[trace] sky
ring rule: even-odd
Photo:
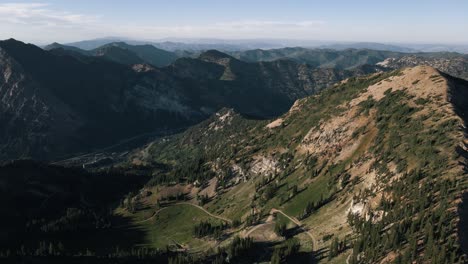
[[[129,1],[119,0],[0,0],[0,39],[14,38],[22,41],[40,44],[55,42],[65,43],[87,39],[99,38],[112,36],[143,40],[155,40],[167,38],[208,38],[231,39],[283,39],[360,42],[364,41],[388,43],[429,43],[468,44],[468,0],[393,0],[389,1],[363,0],[235,0],[133,0]]]

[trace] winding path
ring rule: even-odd
[[[349,264],[349,260],[352,255],[351,253],[347,258],[346,260],[346,264]]]
[[[201,206],[192,203],[184,202],[176,203],[169,206],[161,208],[154,212],[152,216],[146,219],[134,223],[136,224],[143,223],[149,221],[155,217],[160,212],[173,206],[180,205],[187,205],[195,207],[201,210],[210,216],[217,219],[225,222],[232,223],[232,220],[221,216],[215,215],[210,212]],[[294,217],[289,216],[281,210],[275,208],[271,208],[270,215],[275,213],[279,213],[286,217],[300,228],[304,232],[309,236],[312,241],[312,250],[315,251],[318,244],[317,240],[314,236],[309,230],[305,229],[301,221]],[[249,236],[253,232],[259,228],[268,224],[272,223],[272,218],[268,218],[266,222],[258,225],[253,228],[243,235],[245,237]],[[349,256],[347,260],[348,263]]]
[[[269,215],[273,215],[275,213],[279,213],[286,217],[287,218],[299,227],[304,232],[309,236],[312,241],[312,250],[317,250],[316,248],[318,244],[317,240],[316,239],[312,233],[308,230],[304,228],[303,224],[296,218],[288,215],[282,211],[278,209],[274,208],[272,208]],[[246,233],[242,236],[247,237],[258,229],[273,222],[273,218],[269,217],[264,223],[257,225],[251,229],[246,232]]]
[[[189,205],[197,208],[203,211],[207,214],[212,217],[231,224],[232,222],[233,221],[229,219],[221,216],[215,215],[208,211],[203,207],[198,205],[186,202],[180,202],[173,205]]]
[[[297,218],[293,217],[290,216],[283,212],[283,211],[273,208],[271,211],[271,213],[280,213],[294,223],[308,235],[311,239],[313,243],[312,245],[312,249],[313,251],[317,250],[316,246],[317,248],[318,243],[316,239],[310,231],[304,228],[303,224]]]
[[[257,225],[251,229],[246,232],[243,236],[244,237],[246,237],[251,236],[249,235],[258,229],[262,227],[271,223],[271,220],[269,223],[267,220],[267,222],[260,224]]]

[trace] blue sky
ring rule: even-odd
[[[54,41],[65,42],[110,36],[116,36],[140,39],[155,40],[168,37],[195,38],[253,39],[264,38],[318,40],[355,41],[366,41],[402,43],[468,43],[468,0],[447,0],[443,1],[427,0],[395,0],[391,1],[349,0],[305,1],[295,0],[236,0],[166,0],[134,0],[130,1],[116,0],[23,0],[11,1],[0,0],[0,39],[13,37],[25,41],[41,44]]]

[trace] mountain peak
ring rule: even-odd
[[[2,41],[0,41],[1,42],[22,42],[20,41],[19,41],[13,38],[8,38],[10,39],[6,39]]]
[[[120,63],[128,64],[143,63],[147,63],[159,67],[166,66],[170,64],[177,58],[176,54],[157,48],[152,45],[131,45],[124,42],[112,42],[97,48],[92,51],[98,53],[107,53],[110,51],[117,52],[123,55],[124,51],[128,54],[124,57],[128,57],[125,61],[109,54],[113,60],[116,60]],[[134,57],[134,60],[129,60],[129,57]]]
[[[234,59],[233,57],[225,53],[221,52],[217,50],[209,50],[200,54],[199,59],[206,61],[212,62],[216,62],[220,60],[226,59],[231,60],[229,59]]]
[[[9,38],[11,39],[5,39],[7,40],[0,41],[0,46],[4,47],[5,46],[13,47],[14,46],[22,46],[27,45],[26,43],[19,41],[13,38]]]
[[[436,68],[428,66],[416,66],[414,67],[402,69],[399,75],[393,76],[369,87],[368,92],[375,97],[379,98],[383,97],[385,92],[390,89],[393,91],[400,90],[407,90],[408,94],[420,98],[428,99],[431,97],[443,96],[441,97],[446,98],[448,89],[447,81]]]
[[[13,57],[20,63],[23,61],[35,61],[35,63],[40,63],[41,59],[43,59],[41,56],[45,55],[45,52],[40,48],[32,44],[28,44],[11,38],[11,39],[0,41],[0,48],[4,49],[9,55]]]
[[[68,47],[57,42],[54,42],[50,44],[45,46],[44,47],[43,49],[48,51],[54,49],[63,48],[65,48],[63,49],[68,48]]]

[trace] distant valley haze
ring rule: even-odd
[[[288,1],[287,5],[278,0],[239,1],[217,1],[213,0],[193,1],[174,0],[169,2],[157,0],[119,1],[104,0],[100,1],[87,0],[75,1],[51,0],[15,0],[0,3],[0,39],[14,38],[39,45],[45,45],[53,42],[68,43],[88,39],[105,38],[109,36],[117,36],[121,39],[145,40],[155,42],[171,41],[180,42],[239,44],[243,43],[264,42],[265,48],[287,46],[319,46],[323,44],[346,44],[358,42],[375,42],[414,48],[420,51],[425,43],[432,47],[440,46],[444,49],[460,50],[468,44],[468,20],[466,16],[468,9],[468,3],[464,1],[395,1],[380,3],[368,0],[362,1],[345,1],[341,0],[323,1]]]

